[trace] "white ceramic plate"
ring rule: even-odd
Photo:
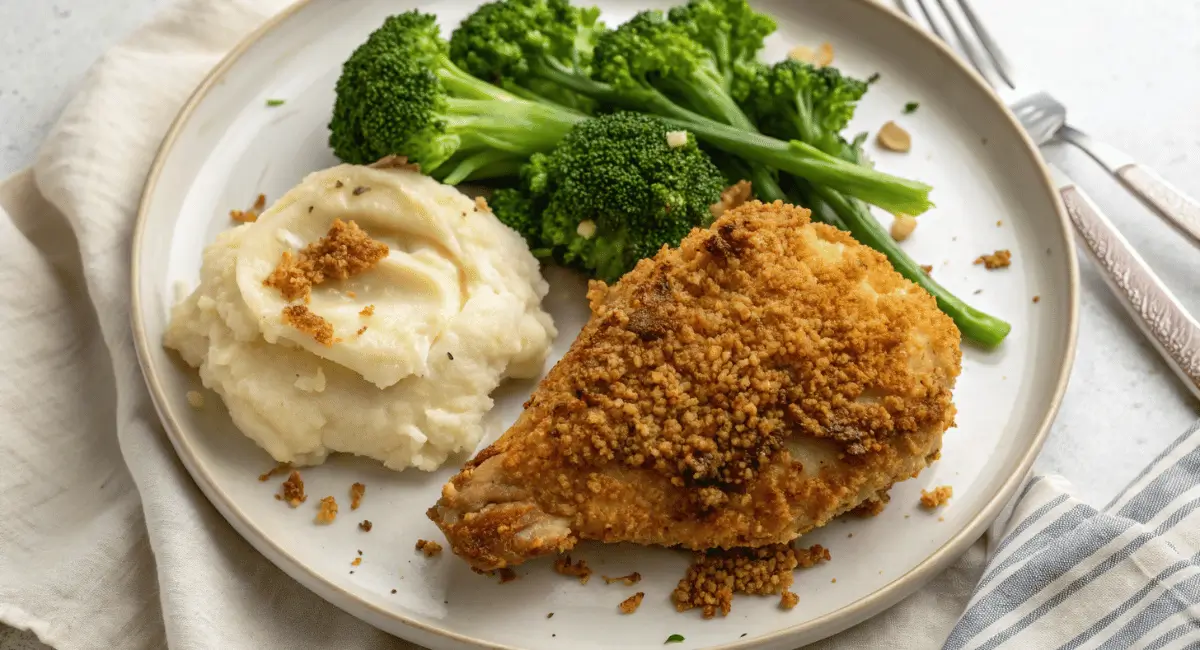
[[[870,150],[881,169],[932,183],[938,207],[926,215],[905,247],[951,290],[1014,324],[1011,336],[996,352],[964,347],[963,371],[956,392],[958,427],[947,434],[941,462],[893,489],[891,505],[878,518],[841,520],[804,538],[832,549],[833,562],[796,574],[800,605],[788,613],[777,608],[778,598],[739,597],[729,617],[703,622],[697,612],[675,613],[669,595],[689,560],[686,554],[660,549],[582,545],[576,554],[608,576],[638,570],[646,579],[634,589],[594,580],[585,586],[552,572],[546,560],[521,566],[518,581],[504,585],[474,574],[452,554],[428,560],[412,550],[416,538],[442,539],[424,513],[456,466],[433,473],[388,471],[364,459],[340,458],[304,472],[310,505],[332,493],[345,505],[350,484],[359,480],[369,487],[361,510],[343,510],[334,526],[316,527],[309,507],[291,510],[272,498],[279,481],[260,483],[255,477],[273,464],[268,456],[236,431],[214,394],[203,411],[189,408],[184,394],[201,387],[195,373],[160,345],[177,284],[196,282],[202,247],[230,224],[228,209],[245,206],[260,191],[275,199],[309,172],[335,163],[325,138],[340,63],[386,15],[410,8],[397,0],[312,0],[298,4],[249,38],[202,84],[169,133],[147,185],[134,244],[134,329],[144,370],[167,432],[186,467],[213,504],[246,539],[292,577],[341,608],[387,631],[431,647],[593,648],[610,646],[660,648],[671,633],[687,638],[680,647],[793,647],[835,633],[897,602],[949,563],[979,535],[1027,470],[1043,439],[1064,388],[1075,340],[1077,273],[1067,228],[1036,151],[990,92],[941,46],[870,1],[775,0],[759,5],[780,21],[766,55],[776,60],[795,44],[833,43],[837,66],[856,76],[882,75],[860,108],[854,127],[872,131],[891,118],[909,127],[916,143],[908,156]],[[547,269],[553,290],[546,304],[560,326],[554,360],[567,348],[586,317],[582,280],[562,270]],[[509,383],[499,389],[490,419],[493,437],[514,420],[533,383]],[[953,485],[951,505],[931,515],[916,507],[921,487]],[[453,0],[420,7],[439,14],[444,30],[452,27],[474,6],[471,0]],[[1014,251],[1013,268],[991,273],[971,264],[979,254],[1004,248]],[[614,25],[644,5],[628,0],[604,0],[605,18]],[[645,603],[632,617],[618,614],[616,604],[638,589],[646,593]],[[921,102],[915,115],[901,115],[907,101]],[[362,534],[355,524],[370,518],[375,530]],[[285,98],[284,106],[266,107],[267,98]],[[350,566],[361,548],[362,566]]]

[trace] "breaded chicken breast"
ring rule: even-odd
[[[593,316],[567,354],[540,384],[516,423],[444,486],[441,499],[427,513],[443,530],[454,552],[479,570],[492,570],[571,548],[580,539],[701,548],[756,546],[788,541],[854,508],[880,505],[892,483],[914,476],[939,456],[943,432],[954,423],[951,392],[960,369],[959,333],[928,293],[896,274],[885,257],[830,226],[810,223],[807,210],[786,205],[752,202],[726,213],[707,230],[695,230],[679,245],[642,262],[612,287],[593,282],[588,295]]]

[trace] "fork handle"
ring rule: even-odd
[[[1092,259],[1102,268],[1104,279],[1139,327],[1192,393],[1200,399],[1200,326],[1124,237],[1084,192],[1069,179],[1055,170],[1061,197],[1067,212]]]
[[[1152,170],[1138,163],[1130,163],[1117,169],[1114,174],[1126,187],[1167,220],[1172,225],[1196,244],[1200,246],[1200,203],[1184,194]]]

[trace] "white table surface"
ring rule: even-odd
[[[976,7],[1025,78],[1038,81],[1071,107],[1071,121],[1092,135],[1122,149],[1195,196],[1200,196],[1200,78],[1195,67],[1200,58],[1200,0],[1089,0],[973,0]],[[1050,437],[1038,461],[1037,471],[1060,473],[1073,482],[1082,496],[1100,507],[1200,414],[1200,404],[1185,391],[1109,294],[1096,269],[1081,254],[1082,296],[1078,354],[1071,384]],[[121,2],[0,0],[0,179],[30,164],[45,132],[52,125],[87,68],[110,46],[172,0],[125,0]],[[1180,239],[1079,151],[1054,145],[1045,152],[1081,184],[1194,313],[1200,314],[1200,251]],[[0,626],[0,650],[37,648],[27,637]]]

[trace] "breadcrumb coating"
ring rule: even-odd
[[[313,337],[315,341],[326,346],[332,346],[335,341],[333,325],[324,318],[308,309],[305,305],[289,305],[283,309],[282,314],[284,322],[300,331]]]
[[[263,282],[264,286],[277,289],[286,300],[291,301],[302,298],[307,302],[313,287],[329,279],[344,280],[369,270],[389,254],[387,244],[374,240],[353,221],[347,223],[336,218],[325,236],[306,246],[294,257],[290,251],[283,252],[277,266]]]
[[[757,548],[741,548],[726,550],[712,550],[695,554],[692,564],[672,594],[676,609],[681,612],[696,608],[702,609],[703,618],[709,619],[719,614],[724,616],[730,613],[734,594],[763,595],[783,594],[783,602],[787,600],[786,593],[794,578],[793,573],[796,568],[807,568],[830,559],[829,551],[818,544],[806,549],[796,549],[790,544],[774,544]]]
[[[953,424],[952,388],[960,367],[959,333],[930,295],[895,272],[885,257],[830,226],[809,223],[808,210],[782,204],[749,203],[726,213],[707,230],[696,229],[679,245],[644,261],[612,287],[594,281],[587,293],[593,316],[565,356],[540,384],[513,428],[469,462],[446,486],[429,515],[444,530],[454,552],[477,568],[491,569],[570,549],[580,538],[704,549],[782,544],[884,492],[893,483],[915,475],[937,456],[943,431]]]

